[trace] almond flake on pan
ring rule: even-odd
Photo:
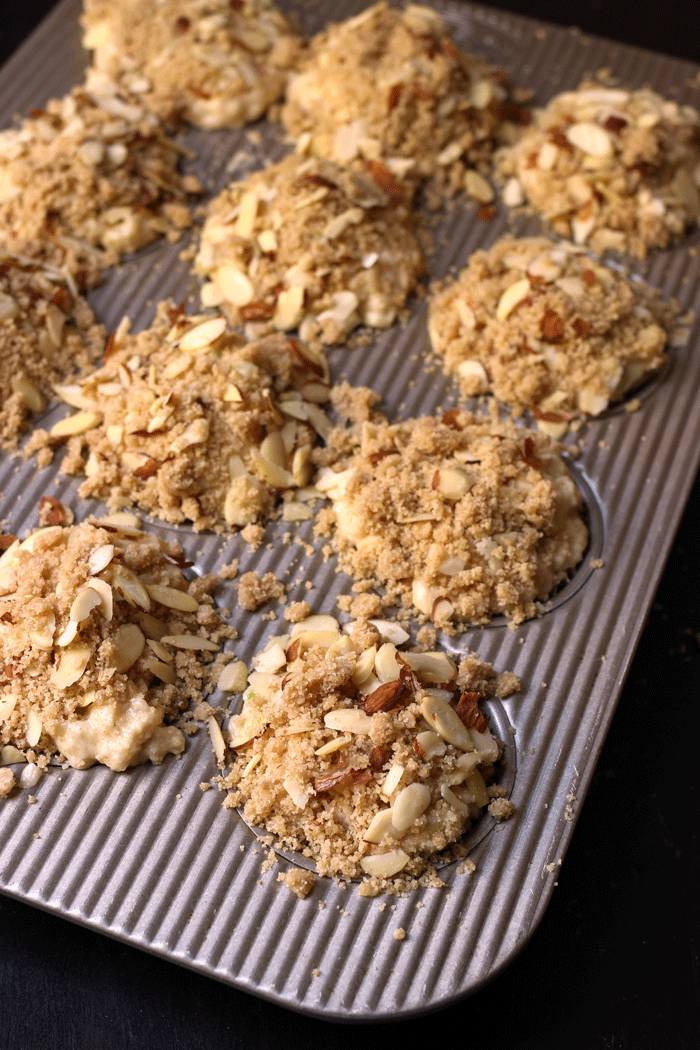
[[[138,102],[120,92],[115,83],[99,74],[91,74],[84,84],[60,99],[49,100],[44,109],[34,111],[16,127],[0,131],[0,249],[24,255],[69,272],[81,288],[98,284],[102,269],[117,264],[124,254],[133,252],[161,236],[174,241],[192,224],[188,200],[202,191],[197,179],[179,174],[178,167],[182,151],[167,138],[159,121]]]
[[[159,763],[169,754],[181,754],[185,740],[173,721],[210,686],[207,666],[228,631],[219,620],[208,593],[206,579],[188,583],[179,566],[182,554],[179,544],[143,532],[133,514],[117,514],[67,527],[51,526],[34,530],[24,541],[16,540],[0,557],[0,736],[2,765],[24,759],[45,764],[45,756],[59,753],[75,768],[85,768],[97,762],[117,771],[147,761]],[[184,648],[176,643],[181,635],[196,636],[202,649]]]
[[[393,324],[426,267],[415,218],[369,171],[349,171],[329,162],[292,154],[277,164],[229,186],[209,205],[194,270],[208,280],[201,291],[204,304],[223,308],[236,326],[248,323],[255,329],[298,330],[302,338],[325,344],[341,343],[352,329],[361,324],[382,328]]]
[[[539,613],[544,602],[581,561],[588,541],[581,497],[556,446],[546,435],[517,428],[511,421],[499,422],[451,409],[440,418],[425,417],[392,424],[378,418],[348,431],[331,433],[314,485],[332,501],[332,507],[318,513],[317,528],[338,552],[340,568],[357,580],[370,581],[383,592],[386,604],[399,605],[404,613],[452,632],[462,624],[484,623],[500,614],[516,624]]]
[[[412,187],[426,179],[449,195],[464,189],[466,171],[488,165],[502,126],[502,104],[506,97],[505,75],[481,58],[464,54],[455,44],[443,19],[430,8],[412,4],[400,12],[382,1],[343,23],[331,25],[312,39],[288,87],[281,118],[288,133],[297,140],[297,147],[344,165],[361,161],[386,165],[392,177]]]
[[[206,129],[239,127],[262,116],[283,91],[288,71],[293,64],[301,41],[288,19],[268,0],[190,0],[185,4],[178,0],[85,0],[81,21],[84,47],[93,52],[92,64],[139,97],[143,105],[166,121],[183,120]]]
[[[627,90],[586,82],[576,90],[558,94],[542,109],[534,111],[534,120],[513,145],[504,148],[496,157],[496,168],[504,182],[503,199],[514,206],[525,202],[559,234],[599,251],[629,252],[644,258],[649,248],[666,247],[679,240],[700,218],[700,116],[695,108],[665,99],[650,89]]]
[[[445,371],[456,378],[465,397],[491,393],[518,415],[525,410],[533,412],[539,427],[554,437],[562,437],[572,420],[597,415],[638,386],[663,364],[678,307],[664,303],[659,294],[638,280],[586,256],[581,249],[567,242],[556,245],[544,238],[503,238],[489,249],[475,252],[458,276],[435,287],[429,307],[429,333],[434,351],[444,359]]]
[[[414,651],[386,639],[394,624],[358,620],[342,627],[332,615],[313,615],[293,625],[288,635],[272,638],[253,661],[241,707],[224,728],[218,757],[224,769],[223,786],[229,790],[226,807],[241,806],[244,818],[275,836],[281,846],[299,851],[313,860],[320,875],[365,879],[361,892],[369,896],[384,890],[405,891],[423,874],[433,886],[441,884],[432,866],[446,848],[454,845],[489,806],[497,819],[508,819],[513,807],[494,782],[504,746],[491,733],[488,716],[478,707],[481,700],[516,691],[520,684],[512,674],[498,677],[491,666],[470,653],[456,660],[443,651]]]
[[[51,266],[39,264],[29,259],[6,255],[0,251],[0,446],[11,451],[15,449],[32,416],[43,411],[52,397],[52,386],[89,367],[101,353],[105,335],[103,327],[97,323],[87,302],[78,294],[74,283],[66,274]]]
[[[79,383],[57,386],[57,395],[78,411],[57,423],[48,432],[37,429],[28,441],[28,452],[40,452],[40,463],[50,459],[52,449],[67,441],[67,450],[60,467],[65,473],[87,475],[79,490],[80,496],[104,499],[112,509],[133,505],[169,523],[192,522],[195,530],[238,528],[270,515],[283,494],[308,485],[312,470],[309,453],[318,437],[331,429],[321,405],[329,396],[328,373],[324,357],[277,333],[252,344],[230,330],[222,315],[186,315],[181,307],[162,302],[152,326],[136,335],[129,334],[126,321],[108,341],[102,366]]]

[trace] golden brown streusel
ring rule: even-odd
[[[479,57],[467,55],[456,46],[443,19],[430,8],[413,4],[400,11],[382,2],[343,22],[331,25],[314,37],[289,83],[282,113],[283,125],[297,141],[297,148],[342,164],[369,164],[390,185],[403,184],[409,196],[418,182],[429,180],[450,195],[464,188],[466,173],[489,163],[502,122],[502,103],[506,97],[505,75]]]
[[[65,473],[85,474],[79,495],[104,499],[112,509],[132,504],[171,523],[191,521],[196,530],[248,527],[271,513],[282,490],[307,485],[311,474],[309,454],[319,431],[331,428],[319,404],[325,361],[280,334],[252,344],[233,334],[222,316],[190,316],[170,303],[161,303],[152,327],[132,336],[124,323],[109,342],[103,365],[80,383],[57,388],[61,398],[80,411],[46,431],[35,431],[27,446],[29,453],[68,442],[61,468]],[[312,382],[315,401],[306,401],[303,391]]]
[[[85,370],[100,355],[104,342],[104,328],[97,323],[89,306],[62,272],[51,266],[38,264],[28,259],[11,256],[0,252],[0,445],[8,450],[14,450],[32,415],[43,411],[53,395],[52,385],[67,380],[70,375]]]
[[[36,110],[17,127],[0,131],[0,245],[5,252],[26,256],[67,271],[81,287],[99,283],[102,269],[116,264],[125,253],[132,252],[161,236],[176,241],[191,224],[189,198],[202,192],[198,179],[177,172],[182,151],[167,138],[157,118],[145,110],[141,104],[121,95],[115,84],[96,74],[62,98],[49,100],[43,110]]]
[[[205,129],[238,127],[262,116],[283,92],[286,77],[296,58],[300,40],[290,22],[270,0],[190,0],[184,5],[178,0],[121,0],[116,4],[108,0],[85,0],[81,21],[84,47],[92,52],[93,66],[121,83],[150,110],[166,121],[185,120]]]
[[[244,819],[274,835],[280,844],[313,859],[319,874],[352,878],[367,876],[374,892],[391,885],[396,875],[405,883],[422,876],[436,885],[439,881],[432,867],[438,854],[458,841],[492,799],[487,786],[495,780],[503,746],[493,736],[478,702],[493,695],[495,671],[472,654],[469,661],[471,678],[481,684],[479,691],[461,688],[459,666],[444,652],[421,653],[400,648],[388,639],[392,625],[366,650],[332,616],[318,615],[296,624],[288,635],[271,639],[254,660],[241,711],[231,717],[223,732],[230,765],[221,785],[228,791],[226,806],[241,806]]]
[[[277,877],[277,881],[284,884],[302,900],[309,896],[313,890],[315,885],[316,879],[313,873],[307,870],[298,868],[294,868],[284,872],[280,872]]]
[[[572,419],[599,414],[661,367],[677,307],[664,303],[658,294],[642,282],[594,260],[569,243],[555,244],[542,237],[520,238],[504,237],[489,249],[475,252],[457,278],[436,286],[430,303],[429,330],[433,348],[444,360],[445,372],[455,375],[464,396],[492,393],[518,415],[527,408],[535,415],[539,427],[557,438],[563,435]]]
[[[253,611],[270,601],[278,601],[284,598],[285,594],[284,584],[271,572],[266,573],[261,577],[255,572],[251,571],[243,574],[240,579],[237,591],[238,604],[246,610]]]
[[[649,89],[627,90],[585,81],[578,89],[557,94],[544,108],[535,111],[535,118],[513,145],[504,148],[496,157],[497,172],[505,182],[502,194],[507,205],[529,204],[560,235],[591,246],[596,251],[630,252],[643,257],[651,247],[667,247],[697,224],[700,213],[700,191],[697,180],[700,167],[700,116],[694,108],[666,99]]]
[[[293,155],[228,187],[209,204],[194,265],[195,271],[208,280],[201,291],[204,304],[222,308],[236,325],[249,324],[253,330],[299,331],[300,338],[338,344],[359,324],[383,328],[392,324],[426,268],[415,215],[392,198],[391,194],[367,172],[352,172],[330,162]]]
[[[200,578],[190,583],[182,576],[180,544],[142,532],[135,516],[125,514],[90,520],[70,527],[52,526],[34,531],[23,541],[17,540],[0,559],[0,741],[14,756],[14,749],[35,754],[62,754],[73,767],[84,768],[98,761],[117,771],[144,761],[161,762],[168,753],[180,754],[184,747],[184,736],[172,723],[191,701],[196,703],[210,685],[207,666],[228,632],[215,612],[210,594],[215,578]]]
[[[450,409],[441,418],[423,417],[391,425],[381,418],[360,427],[334,431],[320,457],[324,463],[314,482],[332,501],[332,508],[318,513],[317,530],[329,536],[343,570],[359,580],[370,580],[384,591],[385,602],[397,604],[407,613],[446,629],[464,623],[482,623],[501,613],[515,623],[536,615],[541,604],[581,561],[588,539],[582,499],[555,444],[545,435],[519,429],[513,424]]]

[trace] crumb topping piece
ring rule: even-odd
[[[328,397],[326,359],[279,334],[251,344],[231,331],[222,315],[186,315],[180,307],[162,302],[152,327],[132,336],[126,321],[109,341],[102,366],[79,383],[57,386],[59,396],[78,411],[57,423],[48,431],[35,431],[28,443],[28,451],[50,456],[52,449],[67,442],[67,453],[61,464],[62,471],[87,476],[79,489],[80,496],[104,499],[111,509],[133,505],[170,523],[192,522],[195,530],[241,528],[271,514],[283,493],[308,484],[312,471],[310,456],[314,442],[331,427],[319,403]]]
[[[269,831],[284,846],[312,858],[320,874],[382,881],[421,874],[448,847],[457,842],[492,799],[503,745],[493,736],[479,702],[493,695],[497,678],[492,667],[471,654],[458,663],[444,651],[418,652],[398,647],[375,625],[344,631],[333,616],[315,615],[295,624],[288,635],[272,639],[254,660],[241,710],[230,717],[223,733],[230,767],[223,781],[230,793],[225,804],[240,806],[246,820]],[[365,648],[356,640],[371,629],[373,643]]]
[[[590,258],[568,241],[557,245],[544,238],[505,238],[486,251],[476,251],[458,276],[435,287],[430,301],[429,330],[432,346],[444,360],[445,371],[456,377],[465,396],[492,393],[517,414],[530,409],[539,427],[554,437],[562,437],[572,419],[597,415],[639,385],[662,365],[677,308],[664,303],[659,295],[642,282]]]
[[[213,609],[206,579],[190,583],[182,576],[180,545],[143,532],[135,515],[121,513],[67,527],[51,526],[35,530],[24,541],[16,540],[0,557],[0,738],[3,763],[26,754],[62,754],[72,767],[85,768],[97,762],[117,771],[145,761],[160,763],[167,754],[180,754],[184,748],[184,736],[171,722],[199,695],[207,675],[206,665],[217,651],[224,631]]]
[[[70,272],[79,285],[90,286],[99,283],[102,269],[117,264],[123,254],[139,249],[162,235],[174,241],[192,224],[188,203],[190,194],[200,194],[201,186],[194,177],[183,177],[177,172],[181,151],[166,136],[160,122],[139,103],[121,93],[115,83],[95,73],[63,98],[50,100],[44,109],[36,110],[17,127],[0,131],[0,246],[8,252],[25,255]]]
[[[108,0],[85,0],[81,19],[84,47],[92,53],[93,67],[118,80],[150,110],[166,121],[183,120],[206,129],[238,127],[261,116],[283,92],[287,71],[293,64],[300,41],[289,20],[268,0],[189,0],[185,5],[178,0],[121,0],[116,4]]]
[[[666,99],[650,89],[627,90],[586,82],[577,89],[556,95],[543,109],[535,111],[533,121],[513,145],[504,148],[496,158],[496,167],[505,183],[504,200],[513,206],[527,202],[558,234],[599,251],[629,252],[644,257],[650,247],[666,247],[679,239],[700,218],[700,116],[694,108]]]
[[[448,195],[464,189],[468,172],[489,164],[502,121],[502,102],[506,98],[505,75],[479,57],[467,55],[456,46],[443,19],[432,9],[412,3],[400,11],[381,1],[355,17],[329,27],[313,37],[295,75],[290,80],[282,113],[284,127],[297,141],[297,147],[345,166],[362,161],[385,172],[386,181],[402,183],[409,194],[417,183],[428,180]]]
[[[67,380],[72,374],[87,369],[98,357],[104,343],[104,328],[97,323],[87,302],[78,294],[74,282],[63,272],[49,265],[40,265],[28,259],[0,253],[0,445],[11,452],[15,449],[32,416],[43,411],[52,397],[53,385]]]
[[[209,205],[194,266],[197,273],[208,279],[201,292],[204,305],[222,307],[235,325],[250,324],[257,330],[299,331],[300,337],[328,344],[340,343],[359,324],[382,328],[392,325],[426,267],[414,215],[367,171],[354,172],[322,160],[293,155],[228,187]]]
[[[519,429],[509,422],[497,422],[452,409],[439,418],[423,417],[392,425],[377,419],[329,438],[329,450],[314,483],[332,502],[331,508],[318,514],[318,531],[329,536],[341,568],[357,580],[368,581],[384,590],[385,602],[399,605],[405,613],[448,630],[466,623],[483,623],[500,614],[517,623],[537,614],[539,607],[579,564],[588,543],[582,499],[555,444],[546,435]]]

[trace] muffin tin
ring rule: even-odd
[[[286,1007],[334,1021],[394,1020],[433,1010],[471,993],[498,974],[528,941],[547,905],[700,459],[700,341],[696,324],[687,346],[673,350],[667,370],[641,392],[638,412],[617,406],[566,439],[581,448],[571,467],[586,501],[592,540],[585,560],[542,617],[512,629],[501,620],[441,641],[449,651],[474,650],[498,670],[514,670],[522,680],[522,692],[492,707],[496,730],[508,740],[506,778],[517,812],[502,826],[482,819],[470,835],[473,875],[450,866],[441,870],[445,889],[416,891],[405,897],[361,898],[356,887],[318,878],[312,894],[302,901],[277,883],[277,873],[300,859],[288,853],[267,869],[267,848],[235,813],[222,809],[220,793],[199,787],[217,772],[206,731],[190,739],[183,759],[116,775],[98,766],[84,772],[54,767],[32,790],[37,803],[27,806],[26,793],[0,804],[0,890]],[[437,4],[461,44],[503,66],[515,85],[531,87],[538,103],[605,66],[629,87],[645,85],[697,106],[700,102],[700,70],[685,63],[470,4]],[[310,524],[269,523],[262,545],[255,552],[234,535],[212,536],[146,521],[146,527],[177,536],[199,572],[211,572],[238,557],[241,571],[275,572],[288,582],[289,600],[307,599],[315,612],[332,612],[352,582],[324,560]],[[361,349],[329,351],[333,377],[377,388],[390,419],[415,415],[455,404],[455,388],[426,358],[425,303],[416,302],[406,323],[383,333]],[[63,0],[0,73],[1,124],[79,83],[86,61],[79,44],[77,0]],[[184,299],[197,290],[179,246],[154,245],[120,267],[90,298],[98,317],[111,329],[128,312],[136,329],[148,323],[160,298]],[[184,139],[198,155],[192,166],[211,191],[286,151],[277,127],[261,123],[254,132],[188,132]],[[4,454],[0,458],[3,527],[17,533],[36,525],[38,498],[49,493],[69,503],[78,517],[101,508],[76,498],[77,481]],[[431,275],[441,277],[506,232],[539,233],[537,221],[509,215],[501,205],[491,222],[478,221],[476,204],[459,201],[439,218]],[[697,233],[678,247],[629,265],[687,310],[700,307]],[[219,592],[241,634],[235,654],[247,661],[280,624],[235,607],[235,581]],[[307,33],[357,12],[362,3],[298,5]],[[282,537],[291,532],[315,552]],[[64,414],[55,408],[41,425]]]

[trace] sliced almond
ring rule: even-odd
[[[31,708],[27,711],[26,722],[26,734],[27,742],[30,747],[36,746],[39,742],[43,729],[43,724],[39,715]]]
[[[360,859],[360,866],[365,873],[376,878],[389,878],[399,873],[405,867],[409,860],[409,855],[400,848],[383,854],[366,856]]]
[[[498,320],[505,321],[515,308],[531,294],[531,285],[527,277],[515,282],[506,289],[502,294],[496,309],[496,315]]]
[[[353,737],[348,735],[337,737],[315,750],[314,754],[321,757],[335,752],[341,750],[352,743]]]
[[[363,711],[357,708],[340,708],[327,712],[324,716],[324,724],[330,729],[344,733],[351,733],[355,735],[369,735],[373,726],[372,718]]]
[[[114,567],[111,571],[111,580],[114,590],[123,597],[126,602],[133,607],[138,607],[149,613],[151,607],[151,599],[148,591],[135,574],[125,566],[120,565]]]
[[[174,685],[176,681],[176,673],[173,667],[169,664],[158,660],[155,657],[144,661],[144,666],[154,674],[158,678],[165,683],[170,685]]]
[[[400,666],[397,659],[397,650],[395,645],[390,642],[385,642],[377,652],[375,660],[375,668],[377,676],[380,682],[384,683],[394,681],[398,679],[400,674]]]
[[[17,394],[23,403],[29,411],[36,414],[42,412],[46,406],[46,400],[36,385],[24,376],[16,376],[11,379],[11,386],[15,394]]]
[[[205,321],[191,329],[180,339],[179,346],[181,351],[191,353],[205,348],[214,344],[225,332],[227,328],[226,318],[216,317]]]
[[[327,614],[313,614],[293,624],[290,631],[290,637],[294,638],[303,633],[310,631],[322,631],[333,632],[338,634],[340,630],[340,626],[336,618]]]
[[[150,598],[157,603],[165,607],[175,609],[182,612],[196,612],[199,607],[197,600],[186,592],[173,587],[157,584],[147,584],[146,589]]]
[[[79,623],[88,618],[93,609],[100,605],[101,597],[99,593],[94,589],[90,587],[84,587],[76,596],[71,606],[69,616],[71,620]]]
[[[421,702],[421,713],[428,723],[444,740],[463,751],[470,751],[475,748],[470,734],[452,707],[439,697],[432,695],[425,695]]]
[[[276,308],[272,320],[273,326],[280,331],[289,331],[297,328],[302,320],[304,309],[304,288],[298,284],[282,291],[278,297]]]
[[[566,138],[571,144],[585,153],[597,157],[607,157],[613,154],[613,144],[609,133],[599,124],[587,121],[582,121],[568,126],[565,132]]]
[[[91,552],[88,558],[88,568],[90,575],[96,575],[105,569],[110,563],[114,557],[115,552],[115,548],[113,544],[102,544]]]
[[[436,652],[408,652],[402,653],[402,659],[417,675],[421,682],[428,684],[437,684],[442,685],[455,681],[457,674],[457,667],[454,661],[447,653],[440,651]]]
[[[374,844],[378,844],[387,836],[395,838],[399,838],[400,834],[394,826],[392,820],[392,809],[388,808],[378,812],[373,818],[363,836],[363,840]]]
[[[92,651],[88,645],[77,643],[66,648],[62,651],[53,667],[49,676],[49,684],[59,689],[67,689],[81,678],[92,655]]]
[[[404,766],[400,762],[395,762],[389,769],[382,785],[382,792],[388,799],[394,793],[402,779],[405,772]]]
[[[481,203],[489,203],[493,201],[495,197],[494,190],[485,178],[477,171],[473,169],[468,169],[465,174],[464,181],[466,191],[477,201]]]
[[[226,744],[220,727],[214,715],[211,715],[208,720],[208,728],[211,742],[217,762],[220,767],[224,766],[225,758]]]
[[[205,651],[217,652],[219,648],[218,644],[208,639],[197,635],[185,634],[177,634],[173,635],[165,635],[159,640],[164,644],[171,645],[176,648],[186,649],[196,651],[206,650]]]
[[[111,640],[115,650],[115,667],[118,672],[124,673],[132,667],[142,654],[145,644],[145,636],[137,624],[128,623],[120,626],[114,633]]]
[[[255,297],[255,289],[249,277],[235,266],[227,264],[219,267],[215,273],[216,282],[227,300],[235,306],[240,307],[252,302]]]
[[[393,812],[392,823],[399,833],[403,833],[423,814],[430,804],[431,798],[430,788],[424,784],[414,782],[403,788],[395,798],[392,808]]]
[[[465,495],[469,488],[469,480],[463,470],[455,467],[446,466],[439,469],[436,473],[433,483],[433,487],[442,495],[447,499],[455,502],[459,500]]]
[[[77,413],[62,420],[53,425],[49,433],[52,438],[65,438],[79,435],[86,432],[99,424],[102,419],[102,413],[91,411],[83,411]]]

